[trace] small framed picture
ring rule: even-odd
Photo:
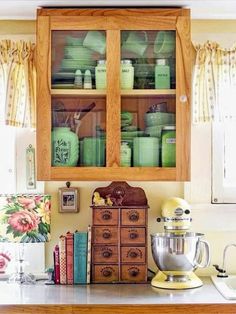
[[[68,187],[63,188],[59,188],[59,212],[64,213],[74,213],[79,212],[79,192],[78,188],[68,186]]]

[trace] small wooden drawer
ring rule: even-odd
[[[118,250],[117,246],[98,245],[94,246],[93,245],[93,250],[92,254],[93,258],[93,263],[102,263],[106,264],[113,263],[118,263]]]
[[[133,282],[145,282],[147,279],[147,266],[145,265],[131,265],[133,266],[126,265],[122,265],[121,268],[121,279],[122,281]]]
[[[93,234],[92,238],[92,242],[96,244],[117,244],[118,240],[118,231],[117,227],[94,227],[93,230],[92,234]]]
[[[119,222],[118,216],[119,218],[119,212],[117,208],[116,209],[102,208],[94,208],[93,211],[93,225],[118,225],[118,220]]]
[[[121,227],[121,244],[124,245],[130,245],[128,244],[135,245],[133,244],[145,245],[146,241],[146,235],[145,228],[127,228],[123,227],[122,229]]]
[[[146,223],[146,209],[122,209],[121,214],[121,224],[124,225],[136,226],[145,225]]]
[[[144,247],[122,247],[121,250],[121,259],[122,263],[145,263],[146,261],[146,248]]]
[[[119,270],[118,265],[94,265],[93,268],[92,275],[92,279],[94,283],[106,283],[117,282],[119,278]]]

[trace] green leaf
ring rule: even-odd
[[[7,231],[6,232],[7,234],[12,233],[13,233],[14,229],[9,225],[7,227]]]
[[[19,211],[19,210],[15,208],[12,208],[6,211],[7,216],[8,215],[10,215],[14,213]]]
[[[18,231],[14,230],[13,230],[12,234],[13,232],[13,236],[14,238],[22,236],[22,233]]]

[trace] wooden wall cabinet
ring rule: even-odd
[[[174,8],[150,9],[146,8],[126,9],[54,9],[41,8],[37,14],[37,180],[112,180],[185,181],[190,179],[190,98],[191,70],[190,13],[188,9]],[[157,137],[160,146],[160,129],[154,122],[154,129],[148,129],[146,116],[155,106],[163,103],[166,111],[176,118],[158,123],[162,125],[174,124],[176,128],[176,166],[163,167],[161,159],[155,159],[160,153],[155,140],[149,144],[134,144],[134,137]],[[70,152],[66,151],[67,142],[61,143],[60,154],[53,147],[52,143],[56,137],[52,132],[53,127],[67,127],[78,134],[79,140],[78,163],[68,166]],[[166,59],[170,70],[170,86],[166,88],[156,87],[155,71],[156,59]],[[95,69],[98,60],[106,60],[106,89],[96,88]],[[124,79],[121,73],[121,60],[131,60],[134,71],[134,88],[127,88],[126,84],[130,83],[128,79]],[[121,144],[125,140],[133,151],[130,166],[124,168],[121,161]],[[79,79],[74,85],[76,70],[80,70],[84,81],[86,69],[90,71],[92,82],[92,88],[83,88]],[[170,34],[161,43],[157,35],[161,32]],[[122,120],[121,112],[128,113],[127,119]],[[77,124],[76,115],[81,120],[81,124]],[[150,162],[152,154],[155,160]],[[165,41],[165,49],[161,47]],[[129,113],[133,117],[129,121]],[[170,43],[174,39],[174,45]]]

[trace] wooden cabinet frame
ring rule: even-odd
[[[190,100],[191,66],[190,19],[188,9],[39,9],[37,20],[37,176],[38,180],[113,180],[168,181],[182,181],[189,180],[190,174]],[[120,125],[121,95],[135,96],[144,95],[172,94],[176,95],[176,168],[148,167],[119,167],[120,155]],[[106,167],[51,167],[51,95],[76,95],[82,97],[88,95],[101,95],[106,96],[106,124],[107,128],[106,147]],[[141,90],[121,91],[119,79],[120,67],[120,30],[176,30],[176,91]],[[55,30],[97,30],[106,30],[107,46],[107,88],[106,92],[94,90],[69,90],[65,91],[51,89],[51,32]]]

